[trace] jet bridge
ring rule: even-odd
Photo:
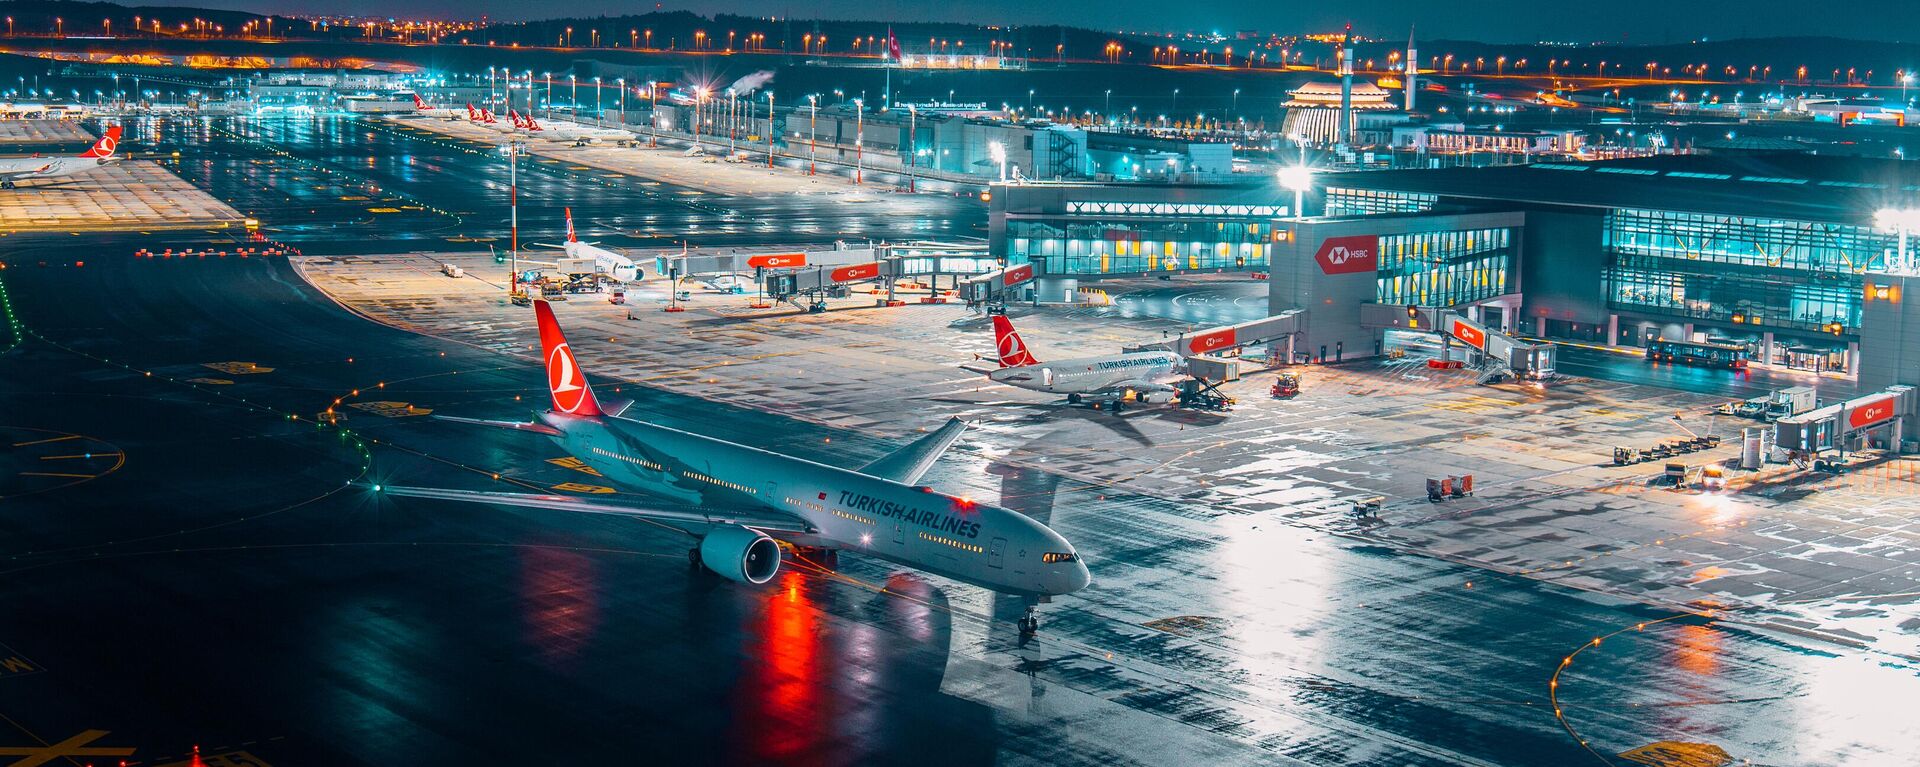
[[[1371,327],[1416,330],[1438,333],[1442,338],[1441,361],[1450,359],[1453,342],[1457,342],[1466,346],[1473,357],[1469,362],[1482,370],[1481,383],[1490,383],[1508,375],[1518,379],[1539,380],[1550,378],[1555,372],[1556,349],[1552,344],[1528,342],[1493,329],[1454,309],[1411,305],[1367,304],[1362,306],[1362,324]]]
[[[1306,313],[1301,310],[1290,310],[1279,314],[1233,325],[1215,327],[1179,336],[1170,340],[1130,347],[1125,351],[1173,351],[1185,357],[1208,355],[1244,347],[1270,343],[1284,339],[1291,348],[1294,334],[1301,332]],[[1290,348],[1286,359],[1292,359]]]
[[[1828,451],[1858,450],[1865,440],[1877,435],[1887,446],[1897,448],[1904,419],[1915,417],[1920,411],[1920,391],[1911,386],[1897,385],[1878,392],[1775,421],[1775,445],[1792,453],[1798,459],[1817,457]]]
[[[1027,263],[987,272],[963,281],[960,285],[960,297],[970,307],[985,307],[989,313],[1004,313],[1007,300],[1015,293],[1015,289],[1032,281],[1035,274],[1033,264]]]
[[[886,288],[885,306],[902,305],[895,297],[896,284],[903,279],[926,282],[932,294],[925,300],[940,301],[940,277],[949,276],[955,289],[963,287],[962,278],[995,268],[996,262],[985,253],[985,246],[966,243],[911,242],[898,244],[882,244],[872,248],[794,253],[757,254],[747,257],[744,265],[753,270],[765,296],[777,301],[795,302],[801,298],[811,299],[810,308],[823,311],[825,298],[847,296],[852,285],[877,281]]]

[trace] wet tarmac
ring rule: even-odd
[[[765,589],[689,574],[679,534],[624,520],[374,497],[346,483],[369,480],[479,488],[596,482],[543,441],[475,433],[418,411],[509,418],[534,407],[541,373],[521,360],[372,323],[338,308],[279,259],[232,258],[166,266],[118,256],[155,240],[125,235],[10,237],[0,277],[12,335],[0,349],[0,514],[6,559],[0,559],[0,751],[151,765],[187,761],[193,750],[237,764],[434,764],[664,761],[737,764],[1626,764],[1617,754],[1663,742],[1701,744],[1759,764],[1908,764],[1920,729],[1904,711],[1920,688],[1912,663],[1723,625],[1354,541],[1286,518],[1109,491],[965,450],[928,478],[1049,521],[1089,558],[1095,585],[1044,608],[1039,638],[1019,641],[1016,602],[849,554],[834,575],[794,561]],[[423,146],[411,165],[367,152],[394,139],[304,136],[287,124],[233,127],[297,143],[277,145],[217,138],[182,159],[188,175],[246,211],[301,227],[274,233],[313,252],[365,253],[370,239],[436,248],[450,236],[491,234],[503,193],[462,191],[472,156]],[[670,387],[629,387],[638,418],[851,465],[891,445],[876,436],[688,396]],[[842,219],[803,201],[784,201],[714,239],[790,236],[751,222]],[[718,214],[639,196],[593,209],[596,218],[657,213],[688,225]],[[554,203],[592,184],[556,169],[542,183]],[[342,397],[367,405],[339,427],[314,420]],[[352,191],[421,207],[370,214]]]

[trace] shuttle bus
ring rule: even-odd
[[[1750,354],[1747,346],[1706,342],[1694,342],[1659,339],[1648,344],[1645,353],[1647,360],[1743,370],[1747,368]]]

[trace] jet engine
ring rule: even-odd
[[[730,526],[713,530],[700,541],[699,548],[701,564],[719,575],[735,581],[754,584],[764,584],[774,577],[780,567],[781,555],[778,544],[765,534],[744,527]]]

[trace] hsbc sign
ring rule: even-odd
[[[1324,274],[1331,275],[1369,273],[1377,271],[1378,238],[1375,234],[1328,238],[1323,240],[1314,258]]]
[[[752,256],[747,261],[749,268],[784,268],[799,267],[807,265],[807,259],[805,253],[790,253],[786,254],[772,254]]]
[[[1473,347],[1484,350],[1486,346],[1486,336],[1484,331],[1478,327],[1456,318],[1452,323],[1451,334]]]
[[[1871,426],[1890,419],[1894,416],[1896,397],[1887,397],[1873,402],[1857,406],[1851,410],[1848,416],[1849,426],[1854,429],[1859,429]]]
[[[1191,354],[1203,354],[1235,345],[1237,333],[1234,328],[1229,327],[1225,329],[1195,336],[1188,342],[1188,349]]]

